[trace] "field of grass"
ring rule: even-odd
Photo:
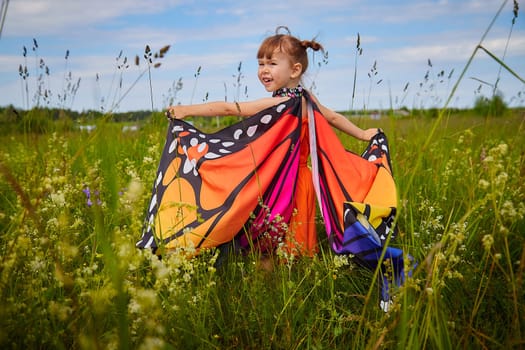
[[[136,249],[168,124],[158,111],[139,121],[140,129],[130,130],[129,116],[104,113],[69,116],[64,101],[57,110],[29,108],[28,71],[19,66],[28,111],[18,113],[11,108],[0,109],[0,335],[1,349],[422,349],[525,349],[525,109],[507,109],[496,96],[470,111],[454,111],[447,108],[477,51],[484,51],[521,82],[525,80],[482,45],[490,24],[440,110],[414,111],[408,116],[385,115],[379,120],[355,119],[360,127],[382,127],[389,138],[394,174],[398,188],[398,236],[390,243],[414,257],[418,265],[402,287],[394,291],[393,303],[387,313],[380,309],[377,273],[358,266],[346,256],[336,256],[329,248],[320,222],[320,253],[315,257],[270,264],[255,253],[244,256],[229,255],[227,263],[217,266],[218,251],[209,250],[191,259],[177,251],[160,259],[146,251]],[[340,135],[345,147],[359,153],[366,144]],[[73,120],[97,125],[90,131],[77,130]],[[222,119],[221,124],[233,122],[234,117]],[[75,91],[69,91],[67,101],[74,99]],[[519,3],[513,2],[515,19]],[[137,80],[152,68],[150,63]],[[504,0],[496,18],[509,1]],[[129,89],[114,95],[125,96]]]
[[[142,223],[167,126],[160,113],[147,120],[138,131],[122,132],[122,124],[101,121],[93,132],[13,133],[1,137],[0,175],[0,348],[65,348],[281,349],[470,348],[504,349],[525,347],[525,285],[523,281],[525,265],[525,113],[514,109],[499,117],[485,117],[469,113],[445,114],[442,118],[414,117],[356,121],[360,126],[381,126],[390,138],[394,172],[399,191],[399,237],[392,243],[414,256],[419,264],[412,277],[396,294],[391,310],[385,314],[378,306],[378,287],[372,272],[357,266],[348,258],[333,255],[323,239],[319,256],[276,265],[271,271],[260,267],[259,256],[234,256],[218,270],[213,266],[217,255],[213,250],[190,260],[176,253],[161,260],[133,246],[141,234]],[[348,148],[359,151],[366,145],[341,137]]]

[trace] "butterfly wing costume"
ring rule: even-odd
[[[367,267],[376,268],[381,259],[391,259],[397,285],[403,280],[403,253],[400,249],[383,246],[387,238],[392,232],[397,202],[396,188],[392,175],[388,145],[385,135],[381,131],[372,139],[362,156],[347,151],[339,141],[336,134],[306,92],[303,98],[293,98],[262,111],[233,125],[214,133],[204,133],[183,120],[171,120],[156,177],[141,239],[137,243],[137,247],[156,250],[161,247],[168,249],[191,247],[197,249],[216,247],[236,239],[243,248],[248,248],[257,242],[277,237],[282,233],[293,214],[293,204],[299,167],[300,142],[306,142],[301,138],[302,102],[307,102],[309,136],[312,179],[331,248],[338,254],[350,254]],[[388,300],[388,280],[383,285],[383,299]]]

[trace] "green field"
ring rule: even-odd
[[[319,221],[321,252],[313,258],[264,260],[256,254],[228,256],[228,262],[216,268],[217,251],[206,251],[191,259],[181,251],[159,258],[134,246],[142,232],[142,227],[168,125],[162,113],[115,114],[110,111],[81,113],[63,109],[30,108],[29,76],[19,65],[27,111],[16,111],[12,107],[0,108],[0,349],[491,349],[524,349],[525,341],[525,108],[509,108],[497,93],[497,84],[477,80],[494,88],[491,99],[478,98],[473,110],[454,110],[448,107],[477,53],[488,54],[504,72],[525,83],[519,74],[483,46],[492,21],[445,99],[431,93],[427,98],[442,109],[391,111],[374,120],[367,117],[372,111],[352,120],[362,128],[381,127],[389,138],[393,169],[398,191],[397,237],[389,243],[414,257],[418,264],[403,286],[396,290],[388,313],[379,308],[378,272],[361,268],[347,256],[335,256],[329,248]],[[346,148],[361,153],[365,143],[339,135]],[[219,120],[198,118],[192,121],[210,131]],[[127,90],[111,91],[122,98],[150,68],[150,64]],[[514,106],[523,106],[524,91],[518,91]],[[518,2],[514,1],[514,15],[508,41],[518,12]],[[221,126],[237,121],[234,117],[220,119]],[[77,90],[68,92],[67,101],[74,99]],[[89,130],[79,130],[80,124],[95,126]],[[508,1],[504,0],[495,20]],[[43,99],[36,90],[36,101]]]
[[[26,348],[261,349],[470,348],[505,349],[525,347],[525,281],[525,113],[515,108],[495,117],[470,111],[417,114],[402,118],[386,115],[379,120],[359,119],[354,121],[363,127],[380,126],[390,138],[393,166],[399,192],[398,236],[392,243],[414,256],[419,264],[412,277],[396,294],[391,310],[386,314],[378,308],[378,287],[373,272],[356,266],[352,261],[331,253],[321,232],[321,252],[317,257],[274,265],[273,270],[261,269],[258,256],[233,257],[218,271],[213,265],[217,255],[213,250],[190,260],[177,252],[160,260],[133,246],[141,234],[141,228],[167,126],[159,112],[144,120],[137,131],[122,131],[123,124],[99,120],[92,132],[73,130],[57,119],[38,132],[16,129],[1,136],[0,165],[0,348]],[[359,152],[366,144],[341,136],[346,147]]]

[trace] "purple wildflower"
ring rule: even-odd
[[[87,201],[86,202],[88,207],[90,207],[94,204],[93,203],[91,200],[91,193],[89,187],[87,187],[82,190],[82,191],[86,196]]]

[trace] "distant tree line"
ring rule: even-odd
[[[0,107],[0,134],[5,134],[13,132],[30,132],[43,133],[51,131],[65,131],[75,129],[78,125],[82,125],[94,123],[103,119],[112,122],[124,123],[141,122],[150,117],[153,113],[150,111],[141,111],[110,113],[104,113],[97,111],[85,111],[81,112],[56,108],[48,108],[36,107],[29,110],[16,109],[11,105],[6,107]]]
[[[102,120],[119,123],[141,123],[152,118],[156,120],[163,120],[163,112],[139,111],[108,113],[90,110],[81,112],[58,108],[50,108],[36,107],[29,110],[16,109],[12,106],[0,107],[0,134],[3,135],[14,132],[25,132],[44,133],[52,131],[67,131],[76,129],[81,125],[94,124]],[[477,98],[472,109],[467,110],[449,109],[453,114],[472,113],[481,117],[497,117],[504,116],[509,109],[502,97],[495,94],[492,98],[481,96]],[[396,111],[384,111],[385,115],[392,115],[396,117],[438,117],[439,109],[435,108],[419,110],[404,107]],[[359,115],[358,111],[351,112],[344,112],[345,115]],[[371,115],[370,110],[363,115]],[[224,127],[227,120],[222,119]],[[382,114],[379,112],[371,114]]]

